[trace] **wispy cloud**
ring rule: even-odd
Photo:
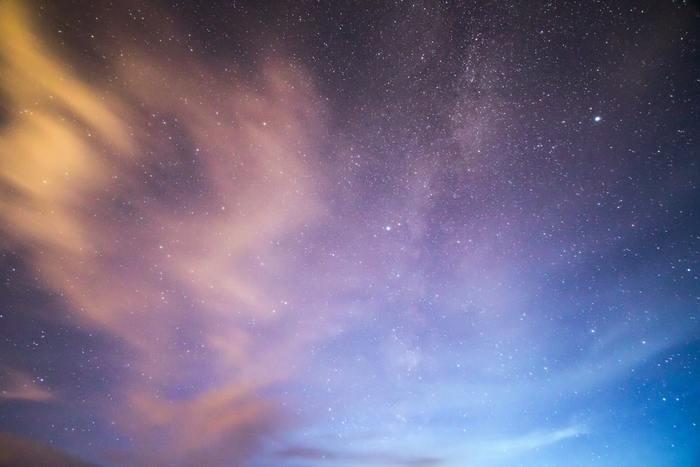
[[[494,441],[485,445],[483,450],[508,457],[517,456],[528,451],[539,449],[559,442],[565,440],[586,434],[587,430],[582,426],[573,425],[568,427],[556,430],[548,431],[537,431],[509,438],[502,439]]]
[[[0,400],[20,400],[38,402],[48,401],[54,399],[54,395],[45,387],[38,383],[37,380],[25,372],[10,368],[0,368]]]
[[[321,104],[305,71],[273,57],[249,80],[220,79],[205,65],[182,55],[175,70],[168,61],[180,52],[164,48],[161,55],[120,48],[119,59],[111,64],[118,73],[120,87],[84,81],[35,34],[23,2],[9,1],[0,3],[1,64],[0,85],[7,98],[8,123],[0,130],[0,184],[6,195],[0,198],[0,218],[4,236],[23,252],[46,287],[55,291],[82,325],[108,334],[127,349],[128,370],[117,376],[121,383],[114,397],[93,402],[111,419],[144,443],[140,447],[161,462],[195,460],[206,448],[232,446],[224,462],[241,462],[282,421],[274,401],[259,397],[259,391],[288,377],[303,354],[298,349],[329,331],[325,326],[305,326],[306,317],[298,314],[309,306],[295,288],[295,249],[282,249],[278,240],[295,232],[320,213],[321,204],[309,168]],[[47,400],[52,396],[21,374],[15,374],[0,394],[3,399]],[[151,435],[158,437],[159,443],[148,444]]]

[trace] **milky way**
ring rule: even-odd
[[[251,2],[207,1],[108,2],[4,0],[0,2],[0,459],[2,465],[343,466],[690,466],[700,463],[700,232],[699,208],[700,10],[682,1]]]

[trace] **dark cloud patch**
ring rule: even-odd
[[[318,448],[303,446],[293,446],[277,452],[279,458],[288,459],[306,460],[320,462],[326,461],[331,462],[354,462],[364,465],[399,466],[410,467],[429,467],[443,465],[444,460],[438,457],[428,456],[412,456],[389,453],[354,453],[335,451]]]
[[[95,466],[96,464],[89,463],[60,450],[43,443],[27,438],[4,432],[0,432],[0,466],[27,467],[39,466],[52,467],[82,467]]]

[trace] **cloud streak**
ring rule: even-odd
[[[54,399],[54,395],[47,389],[38,383],[36,380],[26,373],[12,368],[0,368],[0,400],[15,400],[37,402],[44,402]]]

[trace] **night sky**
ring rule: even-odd
[[[297,1],[0,1],[0,465],[333,467],[700,466],[700,11],[695,3],[680,1]]]

